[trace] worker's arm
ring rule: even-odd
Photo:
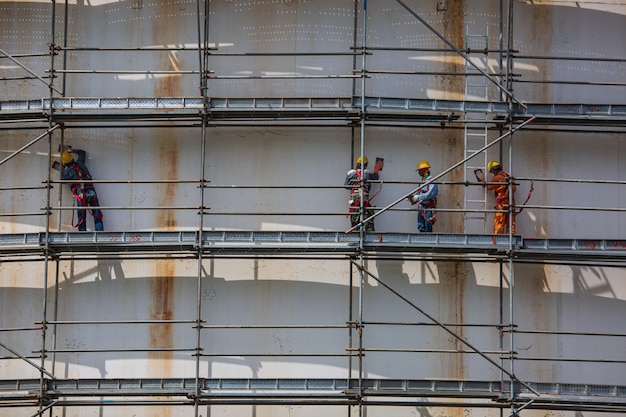
[[[73,180],[77,179],[77,175],[75,170],[71,168],[66,167],[63,171],[61,177],[62,180]]]
[[[496,175],[489,181],[492,183],[499,183],[504,182],[505,178],[501,175]],[[490,190],[495,190],[502,186],[499,184],[487,184],[487,189]]]
[[[84,165],[85,163],[86,157],[86,153],[84,150],[80,149],[76,149],[72,152],[75,152],[78,156],[77,162],[80,164]]]
[[[429,201],[437,197],[438,193],[438,188],[437,184],[433,184],[431,183],[426,186],[421,188],[415,196],[415,201],[421,203],[425,201]]]
[[[353,169],[351,169],[347,174],[344,183],[344,185],[348,187],[349,186],[351,187],[355,185],[358,185],[357,176],[357,171]]]

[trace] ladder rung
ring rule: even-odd
[[[481,217],[475,216],[466,216],[466,219],[475,219],[486,220],[486,216],[479,216]]]

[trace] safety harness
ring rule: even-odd
[[[519,211],[516,212],[516,214],[518,214],[522,212],[525,206],[531,197],[532,193],[534,189],[534,180],[531,180],[531,183],[529,191],[526,199],[522,205],[520,207]]]
[[[426,221],[430,222],[434,225],[437,220],[437,215],[435,209],[437,205],[437,196],[425,202],[421,202],[419,210],[420,209],[422,217],[424,217]],[[430,217],[426,218],[426,209],[430,209],[431,215]],[[419,195],[428,192],[420,188],[418,191]],[[429,187],[431,186],[433,185],[429,185]]]
[[[437,203],[437,198],[434,198],[430,200],[427,204],[421,203],[420,207],[421,213],[425,220],[430,222],[434,225],[436,223],[437,219],[437,214],[435,210]],[[430,217],[426,218],[426,213],[427,209],[430,209],[431,215]]]
[[[349,212],[351,213],[360,210],[360,188],[352,188],[350,195],[349,203],[350,207]],[[363,190],[364,203],[364,207],[370,207],[371,205],[369,195],[369,191]],[[357,184],[361,182],[362,176],[362,169],[356,170],[357,179],[351,181]]]
[[[76,172],[77,182],[72,184],[71,191],[76,201],[80,203],[80,206],[85,207],[89,205],[85,189],[90,188],[95,189],[92,183],[83,183],[82,180],[92,180],[91,176],[76,163],[74,163],[70,168]],[[92,208],[86,210],[97,220],[101,220],[103,217],[102,211],[96,216]],[[74,212],[72,212],[72,219],[73,227],[77,227],[85,221],[85,216],[74,225]],[[82,187],[78,185],[82,183]],[[76,208],[76,203],[73,204]],[[96,201],[97,203],[97,197],[95,197]]]
[[[534,190],[534,180],[531,180],[531,184],[526,199],[522,205],[518,206],[516,206],[520,209],[514,212],[515,216],[516,215],[521,213],[525,207],[525,206],[531,197],[532,194]],[[502,198],[498,197],[498,193],[500,189],[500,187],[499,188],[495,190],[496,198],[496,204],[502,204],[502,201],[504,201],[504,198]],[[505,178],[507,179],[507,184],[502,186],[501,187],[509,188],[508,187],[508,183],[512,178],[509,174],[505,174]]]

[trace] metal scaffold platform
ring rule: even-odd
[[[204,256],[214,257],[236,255],[326,254],[353,255],[367,251],[370,255],[399,252],[428,256],[437,254],[450,255],[466,255],[469,259],[474,255],[499,260],[511,257],[520,261],[549,262],[553,260],[566,260],[578,262],[606,261],[618,265],[626,261],[626,240],[578,239],[525,239],[521,236],[492,235],[394,233],[366,233],[362,241],[358,233],[333,232],[245,231],[205,231],[200,233],[193,231],[131,231],[127,232],[61,232],[13,234],[0,235],[0,259],[49,256],[64,257],[83,254],[142,253],[195,254],[201,249]]]
[[[0,380],[0,403],[18,405],[43,399],[45,403],[63,406],[85,403],[88,398],[126,397],[120,403],[132,403],[139,397],[161,397],[156,402],[198,401],[202,404],[291,404],[354,405],[362,401],[369,405],[434,405],[446,404],[445,399],[452,398],[468,401],[474,401],[475,405],[492,408],[507,408],[514,404],[524,405],[531,409],[567,410],[576,407],[589,411],[609,409],[614,412],[626,412],[626,386],[611,385],[540,383],[529,383],[527,387],[515,385],[512,392],[510,382],[492,381],[445,380],[319,379],[294,378],[284,379],[236,379],[182,378],[86,379],[45,379],[42,386],[40,379]],[[585,396],[585,405],[580,404],[580,396]]]
[[[265,98],[231,98],[175,97],[165,98],[143,97],[61,97],[26,100],[0,100],[0,120],[11,122],[45,118],[57,122],[68,122],[110,120],[203,120],[202,112],[206,111],[206,119],[213,124],[230,121],[277,120],[275,121],[294,119],[359,121],[364,108],[369,121],[413,121],[438,124],[456,122],[465,112],[477,112],[489,114],[491,123],[500,124],[511,122],[520,123],[531,117],[535,118],[534,124],[551,125],[578,125],[626,127],[626,105],[599,105],[548,103],[515,104],[511,111],[507,102],[380,97],[355,97]]]

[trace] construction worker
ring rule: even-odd
[[[424,186],[418,189],[417,193],[409,197],[408,198],[412,205],[418,204],[418,218],[417,223],[419,233],[432,233],[434,225],[436,221],[436,214],[435,209],[437,204],[438,188],[437,184],[431,183]],[[432,179],[430,172],[431,165],[427,160],[422,160],[418,162],[416,170],[419,174],[423,182],[426,183]]]
[[[379,179],[379,172],[383,169],[384,162],[382,158],[377,158],[373,171],[367,170],[368,163],[368,159],[366,155],[357,157],[355,164],[355,168],[348,171],[343,185],[351,187],[349,202],[350,220],[353,227],[360,223],[361,219],[360,213],[361,203],[361,184],[365,209],[364,214],[364,218],[371,217],[375,212],[371,209],[370,196],[369,194],[371,186],[370,181]],[[365,223],[365,231],[370,232],[375,231],[374,223],[373,219]]]
[[[486,189],[495,191],[495,204],[494,208],[497,210],[504,210],[507,212],[496,212],[494,218],[494,234],[509,234],[509,223],[511,219],[511,233],[515,234],[516,219],[514,211],[512,218],[509,218],[510,211],[510,204],[515,204],[514,197],[510,198],[509,191],[510,174],[503,170],[501,164],[497,161],[493,160],[488,163],[487,171],[493,175],[490,182],[499,184],[488,184]],[[516,186],[512,184],[512,191],[515,192]]]
[[[69,184],[73,197],[75,198],[77,207],[99,207],[98,198],[93,183],[85,182],[83,180],[93,180],[85,164],[86,152],[80,149],[75,150],[62,152],[61,161],[64,167],[62,175],[62,180],[78,181]],[[96,231],[103,231],[103,215],[100,209],[90,209],[89,211],[94,219],[94,227]],[[86,209],[78,209],[78,222],[72,225],[80,231],[86,231]],[[78,154],[78,160],[74,159],[73,153]]]

